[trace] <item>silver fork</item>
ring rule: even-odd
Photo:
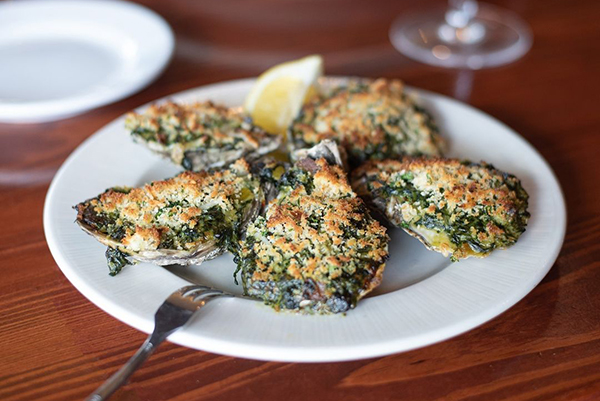
[[[183,287],[171,294],[158,309],[155,315],[155,325],[154,330],[139,349],[121,369],[116,372],[85,400],[88,401],[99,401],[106,400],[125,383],[134,372],[155,350],[169,335],[187,323],[193,314],[213,299],[221,297],[234,297],[234,295],[203,285],[192,285]]]

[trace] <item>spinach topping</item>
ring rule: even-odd
[[[214,136],[215,132],[226,129],[233,131],[240,128],[242,124],[241,117],[239,121],[216,114],[208,115],[201,116],[204,120],[201,125],[193,129],[182,123],[178,124],[173,122],[173,116],[169,115],[165,116],[161,116],[157,118],[158,129],[152,129],[142,126],[131,127],[131,135],[139,137],[147,142],[156,142],[166,146],[177,144],[193,142],[199,148],[222,147],[226,149],[234,149],[238,143],[243,142],[242,138],[234,137],[228,138],[231,142],[222,143],[215,141]]]
[[[124,266],[130,264],[127,258],[127,254],[115,248],[108,247],[105,253],[106,258],[110,276],[114,276],[120,272]]]
[[[450,242],[458,249],[463,249],[466,244],[474,253],[486,254],[497,248],[504,248],[516,242],[520,235],[524,232],[529,214],[526,210],[528,196],[516,177],[496,170],[490,165],[473,163],[469,161],[456,161],[457,165],[475,169],[464,176],[466,182],[478,180],[477,168],[490,170],[493,174],[484,184],[494,189],[504,186],[510,190],[514,197],[502,204],[477,203],[466,209],[459,207],[449,208],[446,202],[439,203],[446,192],[441,186],[435,189],[423,190],[416,188],[413,182],[416,174],[412,171],[396,170],[399,175],[386,180],[380,180],[377,174],[368,176],[367,188],[372,198],[388,200],[378,207],[385,209],[387,201],[392,198],[400,204],[409,204],[418,213],[409,221],[405,221],[399,209],[391,218],[395,224],[410,231],[412,227],[421,227],[445,234]],[[431,183],[431,175],[427,173],[427,179]],[[467,184],[462,184],[467,192]],[[378,167],[385,170],[385,165]],[[455,260],[454,255],[450,259]],[[431,205],[435,206],[432,211]]]
[[[374,256],[373,251],[387,245],[387,235],[373,230],[374,221],[368,214],[366,206],[357,198],[344,197],[325,199],[314,197],[315,183],[312,173],[300,167],[293,167],[274,181],[271,172],[263,172],[264,176],[273,181],[278,190],[278,196],[270,205],[266,216],[261,216],[251,223],[234,259],[237,265],[234,278],[241,272],[240,276],[245,294],[260,298],[267,304],[277,309],[292,309],[310,313],[341,313],[354,307],[385,261],[385,257]],[[314,234],[299,234],[302,238],[292,240],[284,225],[274,223],[282,216],[293,219],[306,230],[314,230]],[[343,210],[344,221],[337,223],[336,234],[330,234],[331,226],[331,213],[336,213],[336,206]],[[299,241],[305,244],[291,253],[288,247],[281,244]],[[337,264],[329,265],[326,259],[344,260],[341,266]],[[343,244],[347,241],[356,242],[349,248]]]
[[[134,189],[135,193],[129,188],[111,188],[95,198],[91,199],[74,206],[78,212],[77,221],[84,229],[111,246],[106,255],[111,275],[117,274],[127,263],[127,256],[137,260],[153,262],[161,259],[161,250],[180,250],[181,259],[192,258],[196,250],[203,249],[220,251],[237,249],[241,228],[258,210],[261,202],[255,197],[260,196],[259,183],[247,170],[247,162],[241,161],[237,169],[208,171],[209,177],[206,172],[197,173],[185,172],[174,178],[148,184],[143,187]],[[158,251],[151,254],[148,250]]]

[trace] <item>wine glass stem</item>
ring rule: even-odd
[[[463,102],[468,103],[470,99],[471,94],[473,85],[474,71],[466,69],[459,69],[457,75],[454,90],[454,97],[459,100]]]

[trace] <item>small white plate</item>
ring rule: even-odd
[[[174,48],[174,37],[170,27],[159,15],[144,7],[124,1],[67,1],[53,0],[33,1],[0,2],[0,122],[37,122],[50,121],[68,117],[123,98],[143,88],[155,79],[169,62]]]
[[[284,361],[338,361],[380,356],[408,350],[441,341],[465,332],[497,316],[520,300],[538,284],[554,263],[564,238],[566,217],[564,200],[558,183],[547,163],[526,141],[500,122],[475,109],[443,96],[416,90],[422,104],[434,113],[443,133],[450,141],[450,155],[491,162],[498,168],[516,174],[530,195],[529,210],[532,216],[526,231],[516,245],[506,250],[499,250],[486,259],[472,259],[451,263],[440,255],[426,250],[419,241],[398,230],[391,230],[390,258],[380,287],[345,316],[306,316],[289,313],[278,313],[261,303],[242,299],[222,299],[210,303],[187,326],[169,337],[175,343],[215,353],[258,359]],[[116,185],[137,186],[149,181],[173,176],[178,169],[130,140],[121,117],[103,128],[84,143],[67,159],[53,180],[47,196],[44,213],[45,234],[51,251],[60,268],[77,289],[98,306],[120,320],[144,332],[152,331],[154,312],[167,296],[186,282],[163,268],[148,264],[128,266],[116,277],[109,277],[104,255],[105,247],[81,231],[74,222],[75,213],[71,206]],[[173,96],[172,100],[184,102],[210,99],[232,106],[241,105],[254,80],[238,80],[191,90]],[[234,285],[232,275],[235,267],[229,254],[202,265],[178,268],[192,279],[239,294],[242,290]]]

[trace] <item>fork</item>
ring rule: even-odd
[[[233,295],[204,285],[193,285],[183,287],[171,294],[158,309],[155,315],[155,326],[153,331],[139,349],[121,369],[116,372],[85,400],[88,401],[99,401],[106,400],[125,383],[134,372],[155,350],[169,335],[187,323],[194,314],[211,300],[222,297],[236,297]]]

